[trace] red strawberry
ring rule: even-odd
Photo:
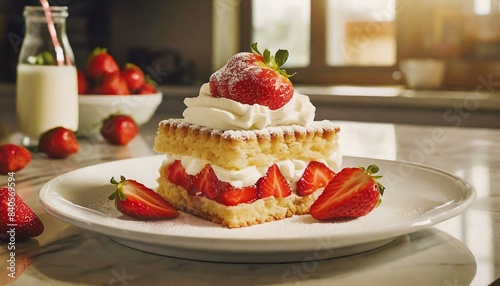
[[[126,145],[138,134],[139,128],[135,122],[130,116],[122,114],[114,114],[103,120],[100,130],[101,135],[110,143],[116,145]]]
[[[11,144],[5,144],[0,147],[0,174],[6,174],[10,172],[15,172],[20,170],[26,167],[31,161],[32,157],[30,151],[24,147],[19,145]]]
[[[375,165],[371,165],[367,168],[345,168],[335,175],[319,197],[310,207],[310,214],[315,218],[319,220],[325,220],[329,219],[340,220],[351,219],[366,215],[374,209],[380,202],[380,198],[385,188],[376,181],[381,176],[371,176],[378,172],[379,168]]]
[[[141,219],[162,219],[173,218],[179,216],[179,212],[167,201],[153,190],[134,180],[127,179],[122,176],[120,182],[118,182],[113,178],[109,181],[116,186],[116,191],[111,194],[108,198],[115,201],[117,209],[122,213],[129,216]]]
[[[231,99],[244,104],[257,104],[266,106],[273,110],[280,108],[290,101],[294,92],[293,86],[286,71],[280,68],[286,61],[288,57],[288,50],[278,50],[274,56],[271,56],[269,50],[266,49],[262,55],[257,48],[257,42],[252,45],[252,53],[245,52],[234,55],[225,65],[211,76],[209,81],[211,94],[215,97],[221,97]]]
[[[229,206],[235,206],[242,203],[250,203],[258,199],[258,193],[255,185],[241,188],[237,188],[229,184],[225,184],[225,188],[223,188],[215,199],[218,202],[224,205]]]
[[[189,194],[194,195],[202,194],[206,197],[210,199],[214,199],[219,194],[220,190],[217,186],[219,181],[216,175],[211,166],[208,163],[195,177],[191,186],[188,190]]]
[[[85,75],[82,71],[78,70],[77,73],[78,91],[79,94],[85,94],[87,90],[88,86],[88,83]]]
[[[257,189],[259,193],[259,197],[262,198],[273,196],[277,198],[289,196],[292,192],[289,184],[283,176],[280,171],[277,165],[273,164],[267,171],[265,176],[259,179],[256,184]]]
[[[37,258],[37,256],[33,256],[31,251],[22,252],[24,253],[6,252],[6,256],[7,266],[0,269],[0,277],[5,277],[3,281],[3,285],[7,285],[13,282],[19,278],[24,272]],[[23,250],[27,248],[33,249],[35,247],[30,245],[33,244],[39,245],[37,240],[31,240],[31,241],[23,243]],[[6,249],[12,248],[13,251],[14,244],[10,245],[6,246]]]
[[[149,83],[145,83],[137,92],[139,94],[153,94],[157,92],[155,87],[154,84]]]
[[[120,69],[114,58],[110,55],[108,53],[106,49],[99,48],[95,48],[89,58],[87,62],[86,69],[86,73],[89,78],[94,79],[98,79],[102,77],[107,74],[119,73]]]
[[[13,241],[19,241],[40,235],[44,231],[44,226],[42,222],[39,218],[29,207],[16,193],[13,188],[2,187],[0,190],[0,240]]]
[[[120,73],[115,73],[109,74],[104,75],[101,85],[97,86],[97,90],[93,92],[105,95],[129,95],[131,94],[126,81]]]
[[[187,174],[185,170],[182,165],[180,160],[175,160],[167,169],[166,173],[166,177],[167,177],[169,181],[184,188],[184,189],[188,190],[191,186],[193,184],[194,176],[192,175]]]
[[[127,63],[124,68],[121,72],[121,74],[127,84],[128,87],[133,93],[141,88],[145,83],[145,79],[143,71],[137,66],[133,64],[129,63]]]
[[[78,152],[79,146],[77,139],[72,131],[63,127],[56,127],[42,134],[40,138],[38,147],[41,152],[45,153],[48,157],[53,158],[65,158],[74,153]]]
[[[301,178],[297,182],[297,194],[301,196],[305,196],[310,194],[316,191],[317,189],[325,187],[331,180],[336,173],[332,171],[325,164],[315,161],[311,161],[306,168]]]

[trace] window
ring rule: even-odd
[[[252,7],[252,42],[258,42],[260,47],[265,47],[273,53],[279,49],[286,48],[294,57],[290,57],[286,65],[296,67],[304,67],[309,65],[310,44],[310,0],[254,0]]]
[[[293,82],[307,84],[326,84],[401,85],[405,83],[399,71],[399,63],[406,58],[439,58],[445,60],[446,66],[444,85],[448,88],[476,88],[479,82],[478,78],[487,78],[489,82],[500,82],[500,74],[494,72],[500,65],[500,0],[417,1],[405,0],[337,0],[281,1],[252,0],[240,2],[240,23],[239,44],[240,50],[247,50],[251,42],[258,41],[261,48],[266,47],[273,51],[283,47],[291,51],[287,69],[291,72],[297,72]]]
[[[395,7],[394,0],[329,0],[327,3],[327,18],[326,29],[327,45],[326,49],[327,53],[327,64],[331,66],[347,65],[382,66],[387,66],[394,65],[396,61]]]

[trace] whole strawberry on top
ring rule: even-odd
[[[335,175],[325,188],[323,192],[310,207],[310,214],[315,218],[319,220],[344,220],[351,219],[363,216],[369,213],[377,206],[381,203],[381,197],[385,188],[380,184],[376,180],[382,176],[372,176],[380,170],[377,165],[371,165],[366,168],[362,167],[345,168]]]
[[[221,97],[230,99],[245,104],[257,104],[266,106],[273,110],[279,109],[291,100],[294,92],[293,86],[289,79],[290,75],[287,74],[285,70],[281,68],[288,58],[289,54],[287,50],[278,50],[275,55],[271,55],[269,50],[265,49],[263,53],[258,50],[256,42],[251,45],[252,53],[244,52],[239,53],[230,58],[226,65],[211,75],[209,82],[210,87],[210,91],[213,97]]]

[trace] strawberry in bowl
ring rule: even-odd
[[[158,107],[162,100],[162,93],[157,91],[155,83],[145,75],[141,68],[131,63],[126,63],[122,70],[112,56],[108,53],[106,49],[96,48],[89,57],[84,70],[79,70],[78,76],[79,102],[79,132],[98,131],[101,126],[103,120],[113,114],[126,114],[133,118],[139,126],[149,121]]]

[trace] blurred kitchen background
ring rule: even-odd
[[[479,118],[476,123],[469,119],[470,125],[500,127],[500,96],[496,91],[500,86],[500,0],[228,0],[170,0],[166,1],[144,0],[55,0],[50,4],[68,6],[70,15],[67,21],[67,33],[76,58],[77,66],[82,68],[93,47],[106,47],[119,63],[132,62],[142,67],[160,86],[191,87],[197,89],[200,84],[207,81],[211,73],[222,66],[230,56],[239,51],[249,51],[250,43],[257,41],[262,49],[267,46],[272,52],[284,47],[291,52],[286,68],[290,73],[298,72],[291,80],[320,105],[332,105],[332,100],[314,96],[337,95],[335,104],[347,104],[347,100],[339,96],[358,96],[349,103],[358,109],[350,111],[335,110],[338,119],[375,120],[405,123],[405,109],[439,109],[434,119],[423,120],[426,113],[415,116],[422,120],[408,119],[410,123],[454,125],[452,121],[443,120],[447,100],[452,99],[464,109],[469,102],[465,102],[468,95],[475,95],[481,106],[473,110],[479,117],[487,114],[488,118]],[[34,0],[1,0],[0,5],[0,66],[0,83],[14,83],[17,58],[23,35],[23,6],[39,4]],[[445,61],[443,84],[433,90],[415,91],[406,88],[405,76],[399,68],[404,59],[429,58]],[[364,106],[378,106],[400,114],[382,119],[374,119],[372,114],[355,117],[349,114]],[[330,107],[323,117],[330,118],[333,111]],[[408,102],[403,102],[402,98],[410,98]]]

